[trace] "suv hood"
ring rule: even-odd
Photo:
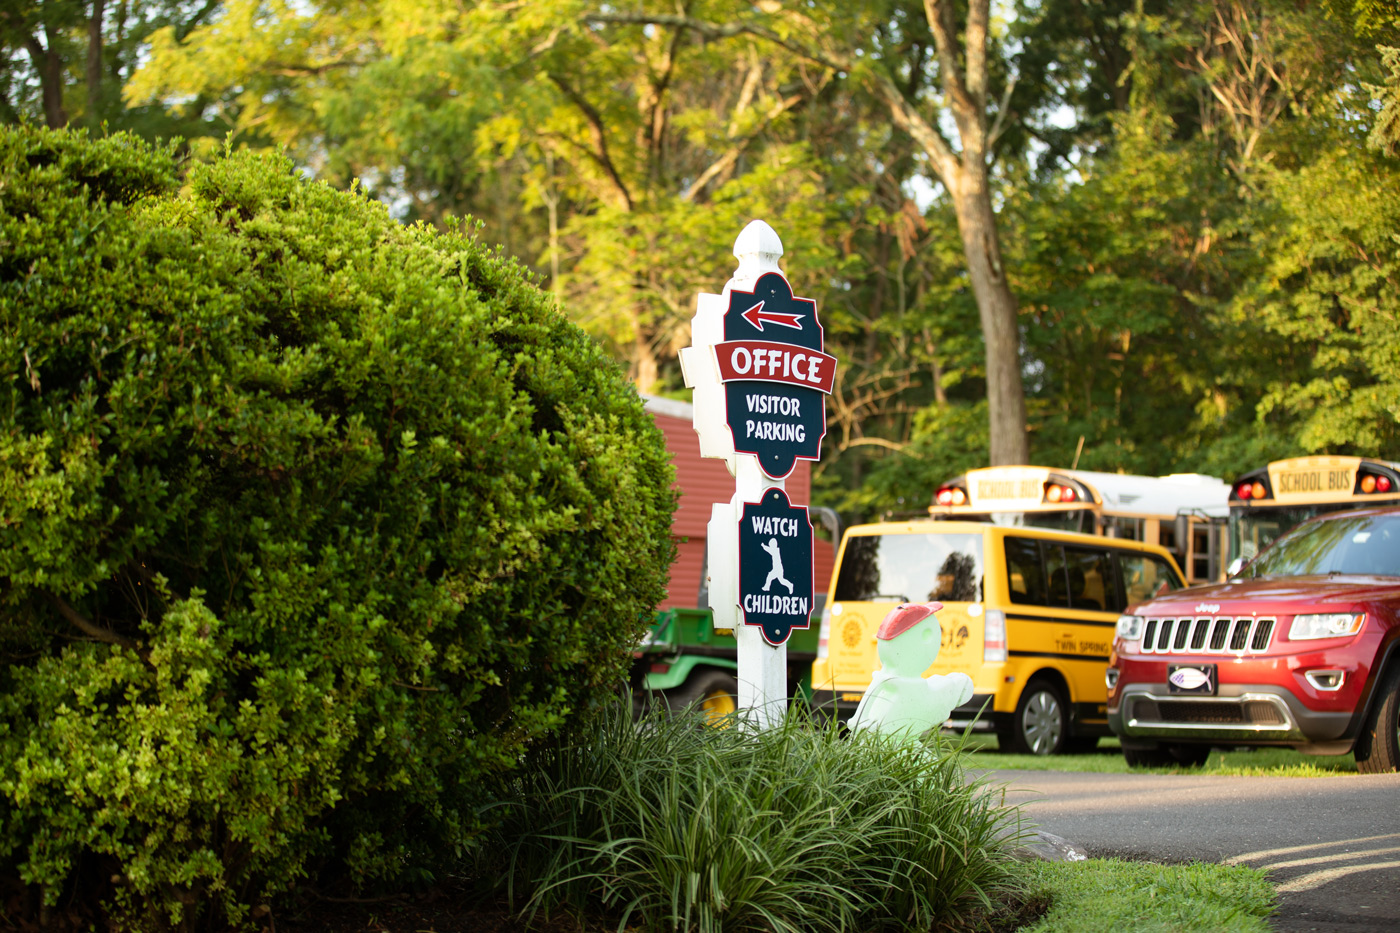
[[[1386,602],[1400,605],[1400,578],[1363,575],[1321,575],[1315,576],[1267,577],[1194,587],[1165,595],[1129,608],[1128,613],[1142,615],[1186,615],[1247,614],[1252,612],[1289,613],[1314,605]]]

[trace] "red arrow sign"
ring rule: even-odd
[[[776,312],[763,312],[764,301],[760,301],[745,311],[740,315],[761,333],[764,329],[763,322],[772,323],[796,329],[801,329],[800,321],[804,315]]]

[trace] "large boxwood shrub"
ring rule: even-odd
[[[665,588],[673,497],[664,443],[615,366],[557,312],[518,266],[464,235],[398,225],[377,202],[306,180],[282,157],[233,154],[179,173],[173,153],[124,136],[107,138],[0,128],[0,712],[0,867],[53,905],[65,890],[98,891],[135,927],[238,922],[281,890],[330,869],[364,884],[413,880],[465,850],[481,827],[484,789],[531,745],[583,721],[583,712],[622,678],[627,652]]]

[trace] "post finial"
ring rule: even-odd
[[[770,272],[780,272],[777,261],[783,254],[783,247],[778,235],[769,224],[762,220],[753,220],[741,231],[734,244],[733,253],[739,261],[739,266],[731,280],[731,284],[755,282],[761,275]]]

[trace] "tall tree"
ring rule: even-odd
[[[961,236],[967,275],[977,302],[985,348],[991,463],[1025,463],[1029,457],[1017,301],[1008,283],[1001,250],[991,175],[994,145],[1004,126],[1010,82],[1004,80],[999,104],[993,93],[989,60],[990,0],[969,0],[961,22],[953,0],[924,0],[922,24],[905,17],[901,25],[931,38],[931,54],[918,35],[907,47],[914,53],[910,58],[882,58],[872,33],[902,22],[886,3],[858,4],[847,11],[822,11],[810,6],[769,1],[759,5],[760,13],[717,22],[684,15],[600,11],[587,15],[587,22],[684,26],[714,39],[745,35],[758,37],[798,58],[857,79],[885,106],[891,120],[917,143],[934,178],[950,197]],[[936,85],[929,87],[922,73],[925,68],[937,74]],[[942,130],[951,127],[956,143]]]

